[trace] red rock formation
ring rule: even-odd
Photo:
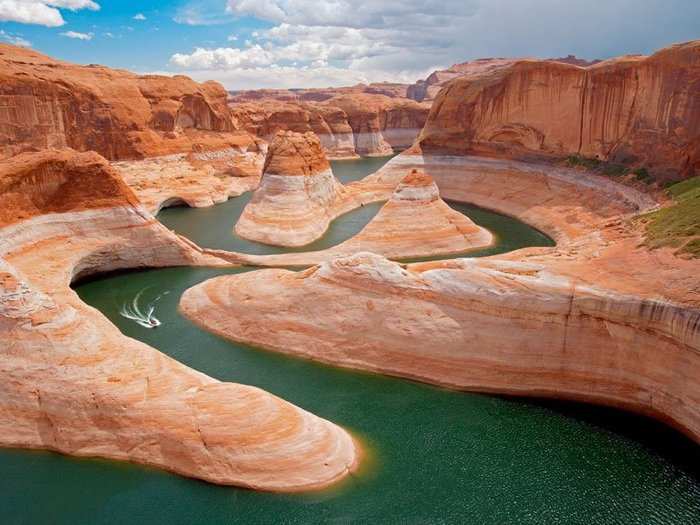
[[[304,134],[287,131],[277,133],[269,148],[260,185],[238,220],[235,230],[239,236],[264,243],[285,246],[303,246],[322,236],[335,216],[335,202],[343,188],[333,174],[318,137],[312,131]]]
[[[428,113],[428,107],[406,99],[399,99],[378,95],[359,94],[338,96],[328,100],[326,105],[340,107],[346,114],[354,135],[355,149],[359,155],[389,155],[395,150],[405,149],[410,146],[423,126]]]
[[[318,138],[311,133],[278,132],[268,151],[263,170],[265,174],[288,176],[311,176],[330,169],[330,165],[324,154]]]
[[[344,158],[360,155],[389,155],[395,150],[405,149],[412,144],[426,120],[429,108],[406,98],[388,96],[373,91],[354,91],[349,88],[326,92],[321,96],[309,96],[289,95],[275,91],[250,92],[233,99],[231,106],[236,119],[242,127],[251,133],[269,141],[279,129],[300,132],[312,131],[318,135],[329,157]]]
[[[232,109],[236,119],[243,128],[253,134],[270,142],[278,131],[292,131],[300,133],[311,131],[317,135],[329,156],[335,158],[351,158],[356,156],[353,138],[353,131],[348,122],[346,113],[339,108],[322,104],[310,103],[294,103],[272,100],[266,100],[255,103],[248,102],[233,104]]]
[[[432,103],[439,92],[447,83],[456,78],[473,75],[507,66],[513,63],[515,59],[495,58],[485,58],[457,64],[456,64],[445,70],[436,70],[424,80],[419,80],[415,83],[408,86],[406,97],[421,102],[425,102]]]
[[[358,459],[353,439],[342,429],[258,388],[216,380],[185,366],[142,343],[125,336],[96,310],[84,304],[69,286],[74,278],[123,268],[180,265],[224,265],[223,261],[201,250],[166,229],[140,206],[116,173],[98,154],[67,151],[47,151],[37,154],[27,153],[0,162],[0,399],[0,446],[50,449],[77,456],[91,456],[133,461],[213,482],[274,491],[304,490],[323,487],[347,475]]]
[[[93,150],[112,160],[150,157],[193,150],[193,145],[199,144],[210,150],[245,147],[252,142],[247,133],[237,132],[227,104],[227,92],[216,82],[197,83],[186,77],[139,76],[129,72],[95,65],[81,66],[55,60],[29,49],[0,44],[0,158],[36,148],[69,147],[80,151]]]
[[[399,98],[406,98],[407,84],[387,82],[379,82],[367,84],[358,84],[354,86],[327,88],[287,89],[264,89],[230,92],[231,96],[230,100],[235,103],[267,101],[272,100],[292,102],[322,102],[339,95],[348,94],[377,94]]]
[[[401,154],[365,182],[390,187],[403,178],[408,167],[424,169],[434,177],[442,195],[516,216],[555,237],[557,247],[528,249],[483,259],[461,259],[402,265],[365,253],[324,262],[301,273],[275,269],[219,278],[193,287],[183,296],[181,307],[188,316],[220,335],[270,349],[338,365],[381,372],[462,389],[574,399],[641,411],[672,423],[700,442],[700,291],[698,287],[698,261],[678,259],[669,248],[650,252],[632,215],[653,209],[655,201],[648,195],[603,177],[557,166],[487,158]]]
[[[106,169],[105,160],[99,155],[93,152],[78,156],[71,150],[45,150],[35,154],[18,156],[3,163],[0,181],[0,227],[49,213],[63,213],[69,211],[96,209],[114,206],[137,206],[140,202],[122,179],[112,170]]]
[[[510,65],[455,79],[437,97],[420,138],[421,147],[426,151],[457,152],[474,152],[485,151],[502,155],[538,154],[559,157],[574,154],[647,167],[660,178],[692,176],[700,165],[698,146],[700,139],[700,41],[668,47],[648,57],[623,57],[606,61],[587,68],[549,61],[521,60]]]

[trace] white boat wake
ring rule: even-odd
[[[120,315],[125,318],[133,321],[145,328],[154,328],[161,325],[161,322],[155,316],[155,305],[163,295],[170,293],[167,291],[159,295],[151,302],[147,304],[145,312],[140,309],[139,301],[142,295],[147,288],[144,288],[138,292],[131,302],[125,302],[120,309]]]

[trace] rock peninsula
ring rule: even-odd
[[[224,337],[332,364],[396,375],[459,389],[574,399],[636,410],[663,419],[700,440],[700,331],[700,298],[697,287],[698,261],[678,258],[669,249],[650,251],[643,244],[643,234],[632,218],[658,206],[649,195],[596,175],[545,165],[477,158],[402,154],[375,176],[389,184],[409,167],[419,167],[434,176],[443,195],[488,207],[534,224],[557,240],[555,248],[532,248],[483,259],[461,259],[402,265],[369,253],[327,260],[305,271],[265,270],[214,279],[189,289],[180,303],[183,313],[202,326]]]
[[[145,209],[112,167],[96,153],[80,153],[70,150],[47,150],[37,153],[25,153],[0,162],[0,338],[3,342],[0,375],[0,440],[1,446],[49,449],[70,455],[129,460],[212,482],[273,491],[295,491],[323,487],[346,476],[358,461],[358,448],[345,430],[256,387],[218,381],[175,361],[147,345],[127,337],[97,311],[83,303],[69,286],[74,280],[98,273],[128,268],[182,265],[222,265],[226,263],[165,229]]]

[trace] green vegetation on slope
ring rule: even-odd
[[[594,158],[585,157],[578,155],[572,155],[567,158],[568,167],[581,167],[594,172],[611,177],[623,177],[627,175],[632,174],[636,180],[649,184],[655,182],[654,178],[645,167],[640,167],[631,169],[623,164],[604,161]]]
[[[630,172],[629,168],[622,164],[602,161],[598,159],[585,157],[578,155],[572,155],[567,158],[567,164],[572,167],[582,167],[598,173],[613,177],[617,177],[625,175]],[[635,174],[641,170],[634,170]],[[645,173],[647,173],[645,169],[641,168]]]
[[[677,253],[689,255],[693,257],[700,257],[700,175],[693,178],[674,184],[667,189],[674,202],[673,204],[652,213],[645,215],[647,245],[652,248],[668,246],[678,249]]]

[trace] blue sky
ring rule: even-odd
[[[474,58],[493,56],[523,56],[554,57],[571,53],[587,58],[603,58],[626,53],[648,53],[672,43],[700,38],[700,0],[265,0],[147,0],[136,2],[109,0],[0,0],[0,40],[24,44],[54,57],[80,63],[96,63],[143,72],[180,73],[190,75],[199,80],[216,79],[230,88],[327,86],[384,80],[412,81],[425,76],[433,69]]]

